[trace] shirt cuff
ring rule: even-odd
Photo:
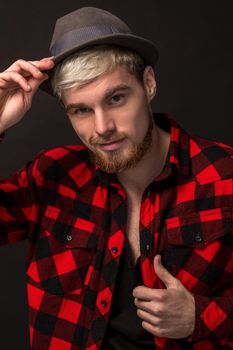
[[[229,317],[228,312],[230,315],[232,308],[232,298],[218,297],[213,297],[198,295],[194,295],[195,302],[196,308],[196,315],[195,326],[193,334],[186,341],[194,342],[207,339],[212,340],[226,341],[229,337],[232,331],[232,324]]]

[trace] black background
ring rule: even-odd
[[[183,127],[190,132],[233,145],[232,131],[233,93],[233,0],[227,0],[158,0],[90,1],[44,1],[12,0],[0,2],[0,69],[5,70],[15,59],[22,58],[31,60],[49,56],[48,49],[55,21],[59,17],[82,6],[96,6],[113,12],[129,24],[133,31],[155,42],[160,52],[160,60],[155,69],[158,85],[158,93],[153,105],[155,112],[166,112],[172,114]],[[39,91],[34,100],[34,104],[22,122],[8,131],[0,150],[0,166],[1,176],[5,177],[19,168],[37,152],[42,149],[64,144],[79,142],[60,106],[55,99]],[[27,250],[27,241],[0,248],[0,255],[0,349],[13,350],[28,349],[28,316],[26,295],[24,258]]]

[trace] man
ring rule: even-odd
[[[68,14],[57,21],[51,45],[52,57],[32,62],[19,60],[0,75],[0,90],[1,108],[0,129],[2,133],[23,118],[30,106],[33,97],[39,87],[50,93],[54,93],[63,105],[67,115],[84,146],[66,146],[40,153],[22,170],[10,178],[1,182],[1,244],[29,238],[30,245],[27,260],[28,294],[30,321],[31,348],[35,350],[102,349],[221,349],[233,346],[232,223],[232,149],[228,146],[189,135],[173,120],[165,115],[153,115],[150,103],[156,93],[156,83],[153,70],[158,54],[152,43],[131,33],[122,21],[106,11],[88,7]]]

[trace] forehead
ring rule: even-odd
[[[126,68],[122,67],[117,67],[112,71],[105,73],[94,80],[93,81],[81,86],[75,86],[71,88],[64,90],[62,94],[62,100],[65,105],[72,103],[83,102],[97,98],[104,98],[107,93],[111,90],[115,88],[119,87],[123,85],[127,86],[130,88],[135,88],[140,85],[135,76],[128,72]]]

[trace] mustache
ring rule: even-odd
[[[93,146],[105,143],[109,143],[118,141],[126,136],[125,134],[119,134],[115,135],[109,135],[98,137],[95,138],[90,140],[90,144]]]

